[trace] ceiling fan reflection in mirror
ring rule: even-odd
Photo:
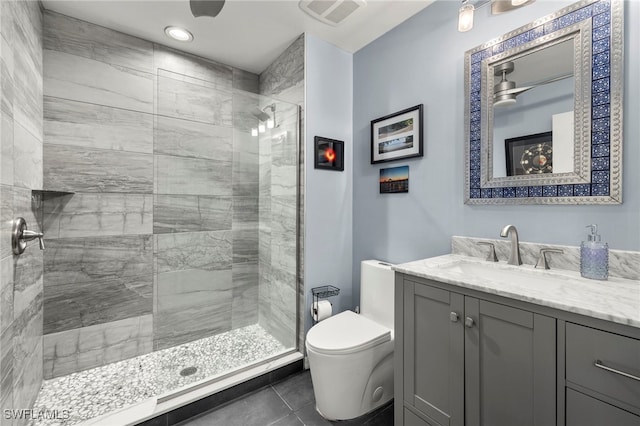
[[[221,11],[225,3],[225,0],[190,0],[189,2],[191,11],[193,16],[196,17],[206,16],[211,17],[216,17]]]
[[[508,61],[494,67],[494,76],[501,76],[501,81],[494,86],[494,107],[510,106],[516,103],[516,98],[518,95],[536,87],[548,84],[568,78],[573,76],[573,73],[566,74],[558,76],[538,82],[533,83],[520,87],[516,87],[516,82],[507,80],[507,75],[513,72],[515,68],[514,62]]]

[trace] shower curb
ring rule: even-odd
[[[170,411],[137,424],[135,426],[167,426],[176,425],[184,421],[206,413],[246,394],[272,384],[303,370],[303,360],[301,359],[289,364],[219,392]]]

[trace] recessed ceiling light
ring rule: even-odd
[[[186,42],[193,40],[193,36],[190,32],[185,29],[179,27],[173,26],[169,26],[164,29],[165,34],[169,37],[176,40]]]

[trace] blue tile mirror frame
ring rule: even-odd
[[[622,137],[623,49],[623,0],[583,0],[467,51],[465,55],[465,204],[622,204]],[[495,177],[493,173],[493,135],[494,85],[501,81],[494,74],[494,68],[513,58],[550,46],[568,38],[574,39],[574,171],[564,173]]]

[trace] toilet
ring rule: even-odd
[[[394,272],[389,264],[375,260],[368,260],[361,263],[361,282],[360,315],[348,310],[320,322],[311,328],[307,334],[305,346],[307,351],[316,402],[316,410],[327,420],[346,420],[356,418],[374,410],[392,399],[393,394],[394,306]]]

